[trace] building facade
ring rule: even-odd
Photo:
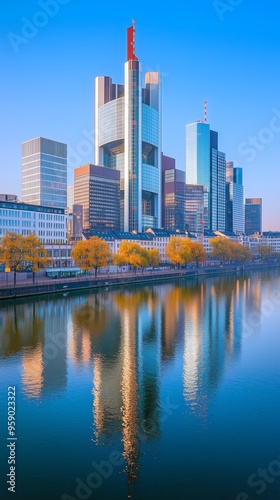
[[[244,233],[244,199],[243,176],[242,168],[234,167],[234,163],[228,160],[226,163],[226,231],[230,231],[241,234]]]
[[[59,243],[63,244],[67,243],[67,216],[63,209],[33,205],[22,203],[0,201],[0,241],[7,232],[11,232],[25,236],[34,233],[41,238],[43,244],[55,244]]]
[[[200,243],[202,238],[202,233],[204,230],[204,185],[195,185],[185,184],[185,211],[186,231],[197,234]]]
[[[182,170],[176,169],[175,159],[162,155],[162,227],[168,230],[175,231],[177,230],[181,231],[185,231],[186,227],[185,214],[185,174]]]
[[[39,205],[67,209],[67,145],[59,142],[39,137],[22,143],[22,202]]]
[[[256,233],[262,233],[262,198],[245,198],[245,234],[250,235]]]
[[[205,122],[200,121],[186,125],[186,184],[197,185],[204,185],[204,211],[205,229],[225,231],[225,203],[226,165],[225,154],[219,151],[218,146],[218,133],[210,129],[210,125]]]
[[[83,228],[88,229],[120,229],[120,173],[118,170],[96,165],[88,164],[74,170],[74,206],[78,205],[83,207]],[[74,213],[73,215],[73,223],[74,221]]]
[[[162,141],[161,122],[162,118],[161,107],[161,78],[158,72],[148,72],[145,76],[145,87],[142,89],[142,75],[141,64],[135,54],[135,26],[133,25],[127,30],[127,59],[124,70],[124,85],[114,84],[110,77],[104,76],[95,78],[95,163],[113,169],[119,169],[121,178],[120,186],[121,192],[120,202],[121,218],[121,229],[127,231],[141,231],[150,226],[155,227],[161,227],[161,159]]]

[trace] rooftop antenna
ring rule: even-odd
[[[207,100],[204,100],[204,123],[207,123]]]
[[[135,19],[132,19],[132,26],[127,29],[127,60],[134,61],[136,60],[137,61],[138,59],[135,54],[135,38],[136,24]]]

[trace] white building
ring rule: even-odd
[[[8,232],[12,232],[26,236],[32,233],[41,238],[43,244],[61,243],[62,244],[67,243],[67,216],[64,209],[14,202],[0,201],[0,242],[5,234]]]

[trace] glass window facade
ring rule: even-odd
[[[245,233],[249,235],[256,233],[262,233],[262,198],[249,198],[245,200]]]
[[[67,208],[67,145],[42,138],[37,138],[22,144],[22,199],[24,202],[53,207]]]
[[[224,153],[218,151],[218,136],[217,132],[210,130],[210,125],[204,122],[195,122],[186,126],[186,184],[193,185],[200,185],[204,186],[204,222],[206,230],[225,230],[225,180],[226,170]]]
[[[161,81],[159,73],[146,73],[146,87],[142,89],[142,80],[141,65],[138,60],[130,60],[125,63],[125,86],[116,86],[109,77],[97,77],[95,81],[95,160],[96,164],[120,170],[120,207],[121,229],[127,231],[143,231],[148,225],[155,227],[161,226]],[[120,92],[116,90],[120,87]]]

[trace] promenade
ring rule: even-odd
[[[31,277],[23,279],[18,279],[16,287],[11,280],[12,272],[8,283],[6,279],[5,273],[0,273],[0,299],[6,299],[45,294],[54,293],[65,293],[77,290],[102,289],[107,289],[111,287],[158,282],[175,279],[214,275],[228,273],[244,272],[253,270],[280,267],[280,262],[270,261],[268,262],[253,262],[242,264],[238,263],[232,264],[223,264],[218,266],[208,265],[197,267],[179,269],[149,270],[143,270],[124,272],[117,272],[109,274],[99,271],[96,278],[93,274],[86,277],[80,276],[73,278],[50,278],[39,276],[35,278],[34,285]]]

